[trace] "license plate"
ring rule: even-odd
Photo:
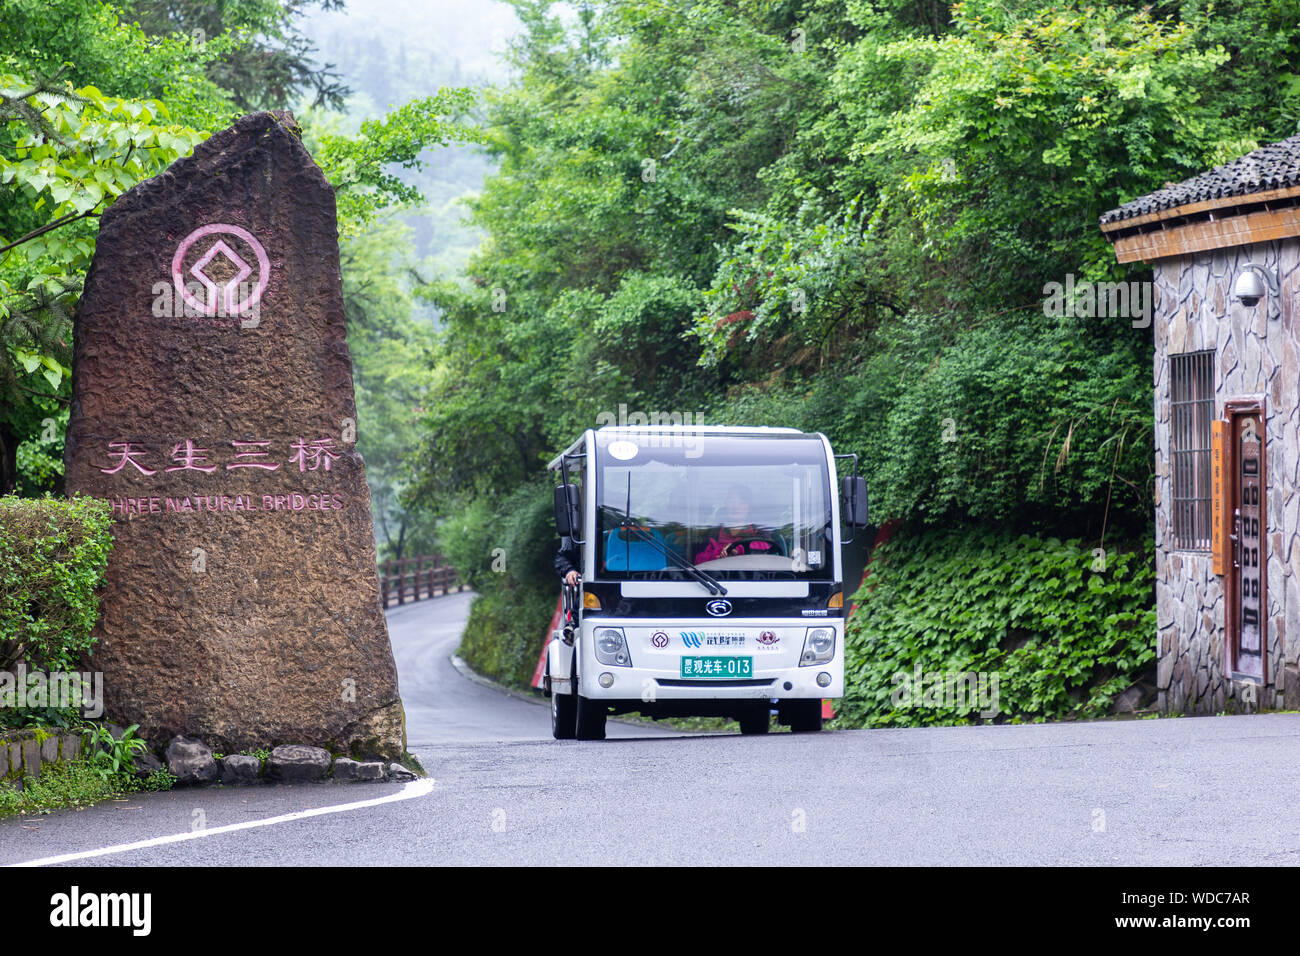
[[[692,657],[682,656],[681,661],[681,678],[686,679],[744,679],[753,677],[753,658],[733,656],[703,657]]]

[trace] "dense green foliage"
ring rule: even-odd
[[[475,671],[506,684],[523,688],[530,685],[558,593],[554,587],[507,587],[504,583],[476,598],[457,653]]]
[[[529,32],[513,52],[520,80],[491,98],[487,130],[501,169],[474,204],[474,220],[490,237],[461,285],[446,282],[428,293],[446,312],[447,333],[427,422],[427,454],[421,492],[443,498],[508,488],[535,475],[541,461],[604,411],[624,405],[645,411],[705,410],[713,421],[747,422],[757,406],[798,409],[808,394],[831,387],[857,414],[818,414],[815,424],[858,452],[887,449],[894,463],[867,478],[882,515],[934,521],[972,513],[981,520],[1028,496],[1036,502],[1021,524],[1048,528],[1086,512],[1096,534],[1109,500],[1117,521],[1146,522],[1150,466],[1144,374],[1151,334],[1122,318],[1083,320],[1043,316],[1043,285],[1066,277],[1143,278],[1142,272],[1117,268],[1096,223],[1100,211],[1295,128],[1292,97],[1244,116],[1220,74],[1232,67],[1233,50],[1208,39],[1208,13],[1192,6],[1181,23],[1131,6],[964,3],[919,19],[912,4],[596,4],[567,32],[541,3],[516,3]],[[1017,380],[986,390],[976,374],[1000,361]],[[1295,61],[1298,44],[1268,37],[1269,62]],[[1008,453],[1020,457],[987,501],[986,479]],[[937,442],[945,417],[956,422],[955,449]],[[979,463],[934,497],[943,475]]]
[[[554,551],[537,542],[546,542],[553,533],[552,484],[544,479],[527,483],[499,499],[482,498],[470,501],[447,518],[442,527],[443,553],[465,581],[483,596],[476,599],[458,654],[477,671],[513,685],[526,686],[530,682],[557,597],[552,560]]]
[[[481,498],[470,501],[447,517],[442,529],[447,549],[444,553],[464,581],[476,590],[485,591],[497,585],[535,587],[550,585],[553,577],[553,553],[535,547],[535,542],[554,533],[552,483],[545,478],[524,484],[498,498]]]
[[[341,247],[343,289],[358,415],[357,447],[365,462],[380,560],[434,552],[433,520],[426,509],[407,508],[401,500],[409,479],[408,460],[420,437],[418,424],[431,375],[433,327],[413,314],[413,301],[402,279],[402,270],[412,268],[407,255],[407,227],[387,216]]]
[[[77,671],[80,657],[93,643],[91,632],[98,616],[98,589],[102,581],[112,544],[110,511],[107,503],[82,497],[68,501],[48,498],[31,500],[0,496],[0,669],[11,668],[16,662],[25,662],[29,669]]]
[[[1084,541],[1007,534],[936,531],[896,537],[877,548],[850,622],[846,642],[846,692],[840,715],[853,725],[880,726],[979,721],[977,706],[952,707],[955,696],[925,700],[937,674],[977,673],[986,675],[986,688],[997,695],[996,719],[1016,722],[1106,715],[1115,696],[1135,684],[1154,660],[1155,615],[1152,606],[1153,546],[1149,540],[1129,551],[1099,549]]]
[[[153,37],[188,36],[195,46],[204,46],[211,37],[235,36],[240,40],[204,65],[207,79],[228,93],[239,112],[279,107],[304,90],[313,94],[315,103],[340,107],[349,90],[341,83],[329,65],[317,65],[310,42],[300,33],[298,20],[305,9],[315,6],[328,10],[341,8],[344,0],[223,0],[219,4],[206,0],[123,0],[123,9],[127,19],[139,25],[146,34]]]
[[[489,149],[501,166],[471,208],[487,238],[463,279],[427,289],[446,321],[425,418],[422,467],[407,496],[451,515],[498,501],[539,474],[546,460],[606,411],[701,412],[709,423],[788,425],[826,432],[838,450],[862,454],[874,514],[916,527],[960,527],[977,542],[1005,532],[1104,543],[1147,535],[1152,515],[1151,331],[1129,317],[1047,316],[1047,282],[1148,280],[1148,270],[1117,264],[1096,223],[1102,211],[1295,132],[1300,111],[1300,37],[1294,0],[1210,3],[881,0],[613,2],[584,5],[566,27],[546,0],[513,0],[527,31],[511,52],[518,79],[488,98]],[[541,533],[530,546],[552,553],[555,536]],[[449,552],[461,525],[443,526]],[[1026,713],[1062,712],[1056,699]]]

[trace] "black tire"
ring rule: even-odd
[[[766,704],[760,709],[745,710],[736,716],[739,723],[742,735],[756,735],[767,734],[770,729],[770,707]]]
[[[606,719],[608,712],[608,705],[604,702],[583,697],[578,691],[578,676],[576,672],[576,653],[575,655],[575,671],[572,684],[576,700],[575,729],[576,738],[582,740],[604,740],[606,736]]]
[[[558,740],[574,739],[576,731],[576,703],[574,694],[561,694],[556,692],[552,686],[551,699],[551,716],[553,737]]]
[[[606,720],[609,706],[603,701],[588,699],[578,694],[576,701],[576,738],[582,740],[602,740],[606,738]]]
[[[786,709],[791,732],[798,733],[818,732],[822,730],[822,701],[818,699],[790,701],[786,703]]]

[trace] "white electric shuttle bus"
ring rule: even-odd
[[[711,426],[609,426],[587,431],[549,464],[559,479],[555,497],[557,531],[582,580],[578,589],[565,588],[565,606],[573,611],[550,639],[542,691],[550,698],[555,738],[603,739],[607,715],[637,711],[649,717],[718,716],[738,719],[743,733],[766,733],[772,712],[795,732],[821,730],[821,700],[844,695],[844,601],[841,518],[848,538],[867,522],[866,490],[853,457],[853,473],[837,483],[834,452],[825,436],[791,429]]]

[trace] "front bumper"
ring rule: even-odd
[[[670,622],[631,618],[602,617],[583,621],[576,649],[579,654],[579,694],[590,699],[655,701],[684,700],[822,699],[843,697],[844,682],[844,622],[840,619],[812,621],[805,619],[675,619]],[[623,630],[632,666],[620,666],[598,661],[595,650],[597,631],[610,627]],[[832,656],[825,662],[799,666],[809,628],[832,629],[836,642]],[[728,662],[728,658],[749,658],[753,667],[720,668],[721,674],[683,675],[683,658]],[[727,677],[728,669],[746,676]],[[601,686],[601,676],[606,675],[607,686]]]

